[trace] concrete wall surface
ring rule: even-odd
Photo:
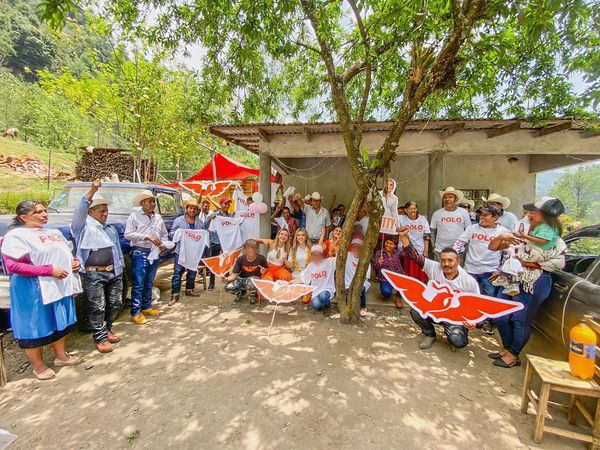
[[[444,185],[462,189],[488,189],[490,193],[495,192],[510,198],[512,203],[509,210],[521,217],[521,203],[535,200],[535,175],[529,173],[529,155],[518,155],[518,161],[509,163],[507,159],[514,155],[458,155],[449,153],[444,155]],[[284,186],[294,185],[303,195],[317,191],[324,196],[323,206],[329,207],[334,193],[336,196],[336,204],[342,203],[349,207],[355,191],[356,186],[346,158],[289,158],[281,160],[294,175],[284,175]],[[427,155],[409,156],[401,155],[393,162],[390,175],[396,180],[398,185],[396,193],[400,204],[410,201],[417,201],[422,212],[427,212],[428,182],[428,168],[429,160]]]

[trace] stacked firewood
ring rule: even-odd
[[[119,149],[109,149],[95,148],[86,150],[81,158],[76,165],[76,178],[81,181],[92,181],[99,178],[112,177],[116,174],[121,181],[134,181],[134,160],[132,156]],[[154,180],[156,175],[156,169],[154,164],[148,160],[143,160],[141,170],[140,176],[142,180]],[[135,180],[138,180],[136,175]]]
[[[37,177],[44,178],[48,176],[48,166],[43,162],[37,158],[32,156],[24,156],[20,157],[0,154],[0,167],[4,167],[21,174],[37,176]],[[69,173],[65,172],[59,172],[51,171],[50,175],[52,178],[57,179],[72,180],[73,176]]]

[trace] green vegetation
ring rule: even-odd
[[[581,165],[567,171],[560,176],[555,183],[552,189],[549,190],[548,194],[561,199],[565,205],[567,215],[571,217],[573,221],[578,221],[583,224],[600,223],[600,164],[591,163],[593,164]]]

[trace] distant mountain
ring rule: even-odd
[[[567,169],[557,169],[554,170],[537,174],[536,179],[536,197],[541,197],[547,195],[548,191],[553,187],[555,183],[566,170]]]

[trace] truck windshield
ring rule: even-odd
[[[141,192],[139,188],[117,187],[100,187],[98,194],[112,202],[109,208],[110,214],[130,214],[132,210],[132,201],[135,196]],[[49,207],[61,212],[72,212],[75,208],[81,199],[89,190],[88,186],[80,187],[67,187],[57,196],[50,203]]]

